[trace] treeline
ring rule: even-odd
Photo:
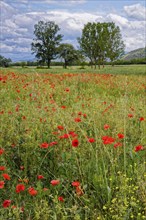
[[[38,61],[32,61],[12,62],[11,59],[7,59],[3,57],[0,55],[0,62],[0,67],[20,67],[24,68],[31,67],[42,68],[46,68],[47,66],[47,64],[45,62],[42,66]],[[142,64],[146,64],[146,59],[144,58],[140,59],[124,60],[118,60],[114,62],[114,65],[125,65]],[[71,64],[67,65],[70,66],[80,66],[81,69],[83,69],[88,66],[91,67],[91,63],[86,61],[82,62],[75,62]],[[64,62],[58,61],[52,61],[50,65],[51,66],[60,66],[64,67]],[[109,61],[105,61],[104,65],[113,65],[113,63]]]
[[[11,63],[12,65],[12,60],[10,59],[8,59],[0,55],[0,67],[9,67],[10,65]]]
[[[40,20],[34,27],[34,33],[35,37],[31,44],[31,49],[36,58],[36,62],[31,61],[16,63],[12,63],[6,59],[1,56],[1,60],[0,65],[5,67],[9,65],[22,66],[22,67],[33,66],[43,67],[47,66],[49,69],[51,65],[54,66],[63,66],[65,69],[67,66],[80,65],[82,69],[87,65],[96,68],[97,64],[99,68],[107,64],[115,65],[140,64],[145,64],[145,60],[141,59],[135,59],[130,61],[120,60],[124,54],[124,50],[125,46],[121,35],[120,28],[112,22],[102,22],[104,23],[96,22],[89,22],[83,26],[81,37],[76,38],[79,45],[77,50],[72,44],[66,43],[61,43],[63,39],[63,35],[59,34],[60,29],[59,26],[52,21],[45,22]],[[56,60],[60,60],[60,62],[55,62]]]
[[[89,22],[85,25],[82,31],[81,37],[78,37],[77,39],[79,46],[79,50],[75,49],[73,45],[65,43],[60,43],[63,39],[63,35],[59,34],[60,29],[59,26],[52,21],[45,22],[40,20],[34,27],[34,33],[35,37],[31,45],[32,52],[34,53],[40,64],[47,63],[48,68],[50,69],[51,61],[57,58],[63,59],[65,69],[68,65],[76,63],[83,63],[87,60],[89,60],[91,67],[95,66],[95,69],[98,64],[99,69],[102,64],[103,68],[105,63],[109,59],[113,66],[115,61],[118,59],[124,54],[124,50],[125,46],[120,32],[120,28],[112,22],[106,22],[102,23],[98,22],[92,22],[94,23]]]
[[[124,60],[119,60],[115,61],[115,65],[126,65],[139,64],[146,64],[146,58],[140,58],[142,59],[138,59]],[[109,64],[111,64],[110,61]]]

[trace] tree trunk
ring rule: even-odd
[[[98,62],[98,67],[100,70],[100,59]]]
[[[104,59],[102,59],[102,66],[104,69]]]
[[[50,67],[51,60],[47,60],[47,65],[49,69]]]
[[[112,67],[114,67],[114,62],[111,58]]]
[[[91,70],[93,67],[93,63],[94,62],[90,61]]]
[[[64,64],[64,68],[67,69],[67,61],[65,59]]]

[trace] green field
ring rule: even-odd
[[[113,219],[118,220],[140,220],[145,219],[146,205],[145,177],[146,123],[146,112],[145,108],[146,102],[145,96],[146,86],[146,67],[141,65],[107,67],[101,70],[88,68],[82,69],[79,67],[71,67],[65,70],[60,67],[53,67],[49,69],[25,68],[1,68],[1,104],[0,108],[1,126],[0,169],[0,220],[72,220],[109,220]]]
[[[114,74],[131,75],[129,74],[136,75],[146,75],[146,65],[118,65],[113,67],[109,65],[106,65],[105,68],[102,68],[102,65],[100,70],[99,71],[98,66],[96,70],[93,68],[85,66],[85,68],[83,69],[79,66],[75,66],[69,67],[65,70],[62,66],[52,66],[48,71],[47,67],[42,68],[39,69],[35,67],[25,67],[23,68],[19,67],[15,67],[4,69],[2,69],[7,71],[7,70],[16,72],[21,73],[52,73],[56,74],[67,73],[99,73],[104,74],[102,73],[109,74]]]

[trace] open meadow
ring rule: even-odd
[[[83,69],[73,67],[66,70],[58,67],[53,67],[49,69],[25,68],[1,68],[1,105],[0,109],[1,125],[0,170],[0,220],[109,220],[113,219],[118,220],[140,220],[145,219],[146,208],[145,173],[146,139],[146,67],[141,65],[137,66],[106,66],[105,69],[97,70],[93,70],[88,67]]]

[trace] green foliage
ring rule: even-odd
[[[146,59],[145,58],[141,59],[143,58],[139,59],[135,59],[127,60],[123,60],[123,59],[115,61],[114,64],[119,65],[127,65],[140,64],[146,64]]]
[[[68,65],[72,64],[72,63],[77,61],[78,59],[79,61],[79,52],[76,50],[75,49],[73,46],[74,45],[68,44],[61,44],[58,49],[59,55],[59,57],[63,59],[64,61],[64,68],[66,69]]]
[[[145,120],[146,116],[145,107],[145,89],[144,84],[145,76],[139,74],[145,66],[121,67],[107,67],[107,73],[111,71],[114,74],[99,74],[95,70],[89,74],[89,70],[70,70],[58,69],[58,74],[56,74],[56,68],[52,68],[48,71],[34,68],[20,68],[3,70],[1,80],[1,97],[2,103],[0,107],[1,119],[0,178],[1,183],[0,187],[0,219],[27,219],[42,219],[46,220],[50,219],[71,220],[107,220],[111,219],[120,220],[145,219]],[[103,144],[103,137],[110,136],[115,139],[114,143],[108,144]],[[16,187],[20,183],[24,185],[25,189],[17,194]],[[33,196],[28,193],[31,186],[38,192]],[[78,139],[79,143],[77,147],[72,147],[72,140]],[[50,184],[53,179],[60,180],[59,184],[54,186]],[[73,181],[78,181],[80,185],[79,189],[71,185]],[[10,200],[11,204],[7,207],[3,207],[4,200]],[[6,173],[10,175],[10,180],[4,179],[3,174]],[[144,148],[135,152],[135,147],[139,145]],[[42,143],[50,144],[45,148],[42,147]],[[93,138],[95,141],[89,143],[89,138]],[[37,175],[41,175],[45,178],[39,179]],[[105,129],[105,125],[109,125],[109,129]],[[116,142],[122,144],[115,147]],[[57,128],[60,124],[64,129]],[[76,118],[82,119],[77,123]],[[134,74],[134,68],[137,72],[137,75]],[[69,134],[65,139],[64,134]],[[122,138],[117,135],[123,134]],[[1,186],[4,181],[4,187]]]
[[[8,67],[12,61],[10,60],[12,59],[8,59],[0,55],[0,67]]]
[[[96,66],[98,63],[99,69],[101,64],[103,64],[103,66],[105,61],[108,57],[112,62],[117,59],[123,54],[124,50],[124,44],[122,40],[121,41],[121,36],[119,27],[114,24],[113,22],[105,23],[92,23],[88,22],[84,27],[82,31],[82,35],[81,38],[78,38],[78,42],[79,42],[82,53],[90,60],[91,66],[94,64],[96,69]]]
[[[113,23],[108,23],[107,26],[107,35],[108,37],[106,49],[107,53],[107,57],[111,60],[112,63],[119,58],[124,54],[124,48],[125,46],[123,41],[121,40],[122,38],[120,31],[120,28],[117,26],[112,22]]]
[[[60,29],[59,26],[52,21],[47,22],[39,21],[38,24],[35,24],[34,29],[34,34],[36,37],[33,41],[32,45],[31,43],[33,53],[37,54],[36,55],[37,60],[38,59],[40,64],[45,63],[46,61],[48,68],[50,67],[50,63],[52,59],[55,59],[58,53],[57,47],[59,46],[60,42],[62,39],[62,35],[57,33]]]

